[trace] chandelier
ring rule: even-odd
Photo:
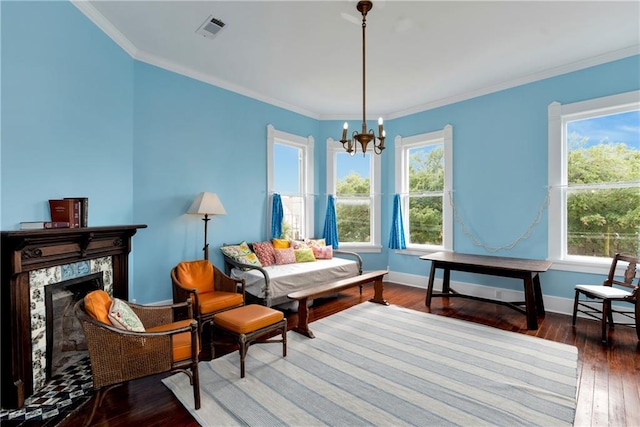
[[[362,108],[363,112],[362,125],[362,129],[361,133],[353,132],[352,139],[347,139],[348,123],[344,123],[341,142],[344,148],[349,154],[353,156],[357,150],[357,146],[354,147],[354,141],[359,142],[364,156],[366,153],[368,144],[373,141],[373,149],[376,154],[381,154],[384,149],[385,132],[383,128],[383,121],[381,117],[378,120],[378,136],[376,137],[372,129],[367,132],[366,115],[366,76],[365,72],[366,68],[365,41],[366,16],[373,6],[371,1],[362,0],[357,3],[357,9],[362,15]]]

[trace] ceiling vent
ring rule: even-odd
[[[213,17],[211,14],[205,21],[198,29],[196,33],[203,36],[207,38],[215,38],[218,33],[225,27],[225,23],[220,20]]]

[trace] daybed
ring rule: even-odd
[[[224,245],[221,249],[223,254],[226,274],[234,278],[244,279],[247,300],[271,307],[291,303],[290,308],[297,308],[297,302],[293,302],[286,296],[290,293],[325,283],[355,276],[362,274],[362,259],[356,252],[335,250],[330,246],[324,246],[324,239],[291,240],[273,239],[273,241],[248,243],[244,242],[237,245]]]

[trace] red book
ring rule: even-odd
[[[51,222],[67,222],[71,224],[71,227],[75,227],[74,208],[74,201],[69,199],[50,199],[49,202],[51,218]]]

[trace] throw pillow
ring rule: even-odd
[[[244,241],[238,245],[231,245],[223,246],[219,249],[227,256],[233,258],[240,256],[248,255],[252,252],[248,245],[246,241]]]
[[[114,326],[120,329],[137,332],[145,332],[144,326],[139,318],[127,303],[115,297],[109,311],[108,316]]]
[[[272,241],[274,249],[282,249],[289,248],[290,246],[289,240],[284,239],[280,239],[274,238]]]
[[[103,290],[96,290],[85,295],[84,299],[85,311],[92,317],[106,324],[111,324],[111,323],[108,317],[108,313],[112,303],[111,298],[108,293]]]
[[[312,248],[314,255],[316,259],[332,259],[333,253],[333,247],[331,246],[313,246]]]
[[[296,263],[295,251],[291,248],[287,248],[285,249],[274,249],[275,255],[275,260],[277,265]]]
[[[273,244],[269,240],[264,242],[254,242],[252,245],[255,253],[262,266],[267,266],[275,264],[275,256]]]
[[[231,258],[240,263],[258,266],[262,266],[256,254],[252,252],[248,245],[246,241],[244,241],[238,245],[230,245],[221,247],[220,250],[227,256]]]
[[[326,246],[326,243],[324,238],[320,238],[322,239],[307,239],[306,242],[309,247],[317,246],[321,246],[322,247]]]
[[[297,240],[290,240],[290,247],[294,249],[295,250],[308,248],[308,246],[306,242],[305,241]]]
[[[311,248],[302,248],[304,249],[300,249],[294,250],[296,262],[300,263],[303,262],[309,262],[316,261],[313,251]]]

